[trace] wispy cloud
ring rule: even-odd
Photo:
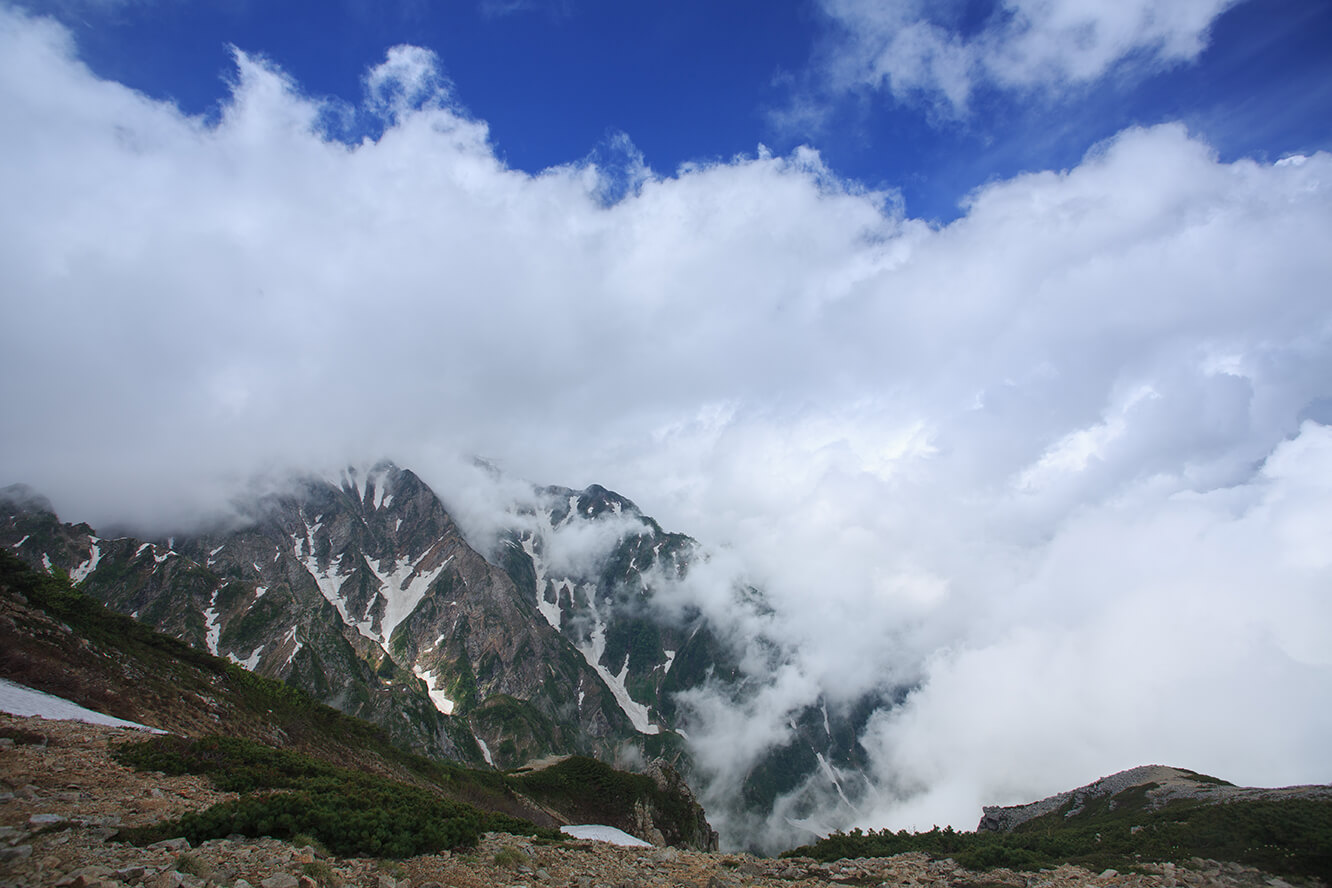
[[[1165,4],[1144,0],[1105,2],[1097,0],[1009,0],[995,3],[980,23],[962,22],[960,4],[898,0],[886,3],[875,0],[822,0],[821,5],[835,28],[819,64],[825,87],[835,92],[863,88],[886,92],[899,101],[924,101],[960,116],[966,114],[977,90],[998,89],[1057,94],[1104,77],[1122,67],[1150,70],[1194,60],[1203,49],[1211,22],[1239,0],[1195,0]]]

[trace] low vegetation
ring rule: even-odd
[[[1127,870],[1145,861],[1187,863],[1193,858],[1234,861],[1287,877],[1314,877],[1332,885],[1332,801],[1312,799],[1246,800],[1211,805],[1194,800],[1176,800],[1154,811],[1145,802],[1149,783],[1094,801],[1070,817],[1071,804],[1022,824],[1011,832],[959,832],[949,828],[916,833],[881,831],[838,833],[783,856],[807,856],[826,861],[843,858],[888,856],[906,852],[924,852],[936,857],[950,857],[967,868],[1033,870],[1071,863],[1097,871],[1108,868]]]
[[[367,855],[398,858],[474,846],[482,833],[493,830],[556,839],[559,834],[507,815],[482,810],[448,799],[426,787],[413,786],[367,773],[340,768],[294,751],[276,749],[238,738],[215,736],[196,740],[167,736],[121,746],[115,754],[119,761],[142,770],[206,775],[219,790],[241,793],[241,798],[147,827],[121,832],[122,839],[143,844],[180,835],[196,843],[233,834],[317,842],[333,854],[346,857]]]

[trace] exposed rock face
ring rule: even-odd
[[[704,851],[717,851],[719,844],[718,834],[705,819],[703,810],[697,803],[692,792],[681,774],[664,761],[659,759],[650,763],[644,771],[664,792],[680,796],[691,810],[691,816],[687,822],[677,824],[678,833],[670,837],[663,836],[662,844],[682,846]]]
[[[1146,765],[1109,775],[1085,786],[1028,804],[1008,807],[985,806],[977,831],[1008,831],[1032,819],[1056,812],[1067,806],[1065,817],[1075,817],[1090,799],[1115,796],[1132,787],[1148,786],[1145,795],[1149,809],[1157,809],[1176,799],[1192,799],[1210,803],[1221,803],[1238,800],[1294,798],[1332,798],[1332,786],[1317,785],[1280,788],[1253,788],[1239,787],[1189,770],[1159,765]]]

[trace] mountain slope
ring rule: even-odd
[[[413,474],[384,462],[368,471],[347,470],[338,479],[303,478],[243,504],[246,521],[239,527],[156,541],[99,538],[87,525],[62,525],[44,502],[25,489],[6,488],[0,543],[31,564],[66,572],[80,588],[119,610],[261,674],[285,680],[340,710],[383,724],[396,739],[431,754],[479,764],[485,757],[507,767],[549,752],[583,752],[613,759],[618,744],[635,736],[630,723],[598,676],[516,590],[511,580],[469,547],[433,492]]]
[[[428,760],[393,745],[383,730],[319,704],[287,685],[268,680],[111,611],[58,577],[38,573],[0,550],[0,676],[109,714],[168,730],[172,735],[149,740],[133,760],[153,771],[212,773],[232,790],[244,785],[258,790],[289,788],[318,795],[364,783],[389,802],[397,795],[448,800],[467,822],[492,823],[488,828],[529,828],[506,819],[516,817],[548,827],[569,823],[587,805],[597,805],[609,823],[644,838],[706,850],[717,843],[702,811],[670,768],[658,762],[644,774],[625,774],[595,762],[600,781],[619,790],[609,794],[577,781],[562,798],[527,790],[520,778]],[[478,820],[466,812],[472,807],[496,816]]]

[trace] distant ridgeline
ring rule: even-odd
[[[533,491],[491,553],[473,550],[435,493],[411,472],[384,461],[366,470],[347,469],[335,477],[295,477],[284,488],[239,505],[247,520],[240,526],[158,539],[104,538],[86,524],[62,524],[44,498],[20,484],[0,490],[0,548],[39,570],[67,577],[75,587],[127,615],[261,676],[277,679],[338,710],[380,725],[397,745],[440,759],[510,769],[552,754],[586,755],[612,763],[659,759],[690,775],[687,713],[678,710],[672,695],[706,683],[742,703],[766,677],[746,675],[721,633],[696,611],[670,617],[650,604],[662,578],[684,577],[701,552],[692,538],[665,531],[627,499],[596,485],[579,492],[554,486]],[[733,822],[763,822],[783,796],[786,816],[801,817],[865,784],[858,735],[880,699],[839,712],[815,705],[793,715],[791,740],[758,761],[718,803],[732,807]],[[577,560],[560,557],[561,540],[581,533],[601,545]],[[757,589],[736,591],[763,608]]]

